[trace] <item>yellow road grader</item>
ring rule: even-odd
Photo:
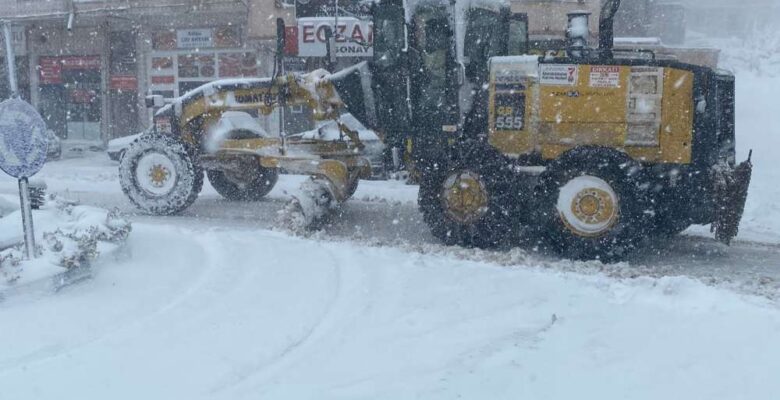
[[[386,146],[406,150],[407,168],[413,169],[420,182],[418,206],[433,235],[448,244],[488,247],[518,240],[518,232],[531,233],[567,258],[612,260],[621,258],[645,238],[679,233],[692,224],[711,224],[718,239],[727,243],[735,236],[743,210],[752,167],[749,160],[738,165],[735,160],[734,76],[726,72],[657,57],[651,52],[613,49],[613,19],[621,1],[607,0],[600,15],[598,46],[588,46],[588,14],[570,14],[565,49],[546,56],[529,55],[527,16],[494,1],[450,2],[422,0],[409,7],[401,0],[381,0],[371,6],[374,30],[374,59],[332,74],[323,70],[302,74],[276,74],[270,78],[212,82],[192,91],[156,112],[156,119],[170,122],[170,133],[144,134],[126,153],[120,165],[121,185],[132,202],[147,213],[174,214],[193,204],[203,184],[204,170],[217,190],[227,198],[256,200],[268,193],[276,181],[279,170],[312,176],[294,203],[303,226],[318,220],[329,207],[345,202],[354,193],[359,180],[372,174],[359,135],[340,119],[346,111],[376,132]],[[287,136],[271,137],[238,130],[216,135],[212,128],[227,111],[251,110],[266,115],[290,105],[304,105],[312,109],[315,120],[336,122],[340,132],[339,138]]]

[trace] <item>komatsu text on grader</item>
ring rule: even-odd
[[[214,82],[193,90],[157,112],[156,118],[170,120],[170,133],[146,133],[127,151],[120,165],[121,185],[131,200],[145,212],[172,214],[189,207],[200,193],[205,170],[216,189],[227,198],[253,200],[264,196],[274,185],[279,170],[312,176],[295,204],[304,224],[318,219],[325,208],[346,201],[371,170],[358,135],[340,120],[346,111],[376,132],[388,147],[407,149],[406,159],[420,181],[418,205],[433,234],[447,244],[486,247],[516,239],[515,232],[532,232],[566,257],[618,259],[644,238],[678,233],[692,224],[712,224],[717,238],[727,243],[735,236],[743,209],[752,168],[750,162],[735,164],[734,77],[729,73],[667,59],[656,59],[652,53],[613,50],[612,24],[620,0],[607,0],[600,15],[598,47],[587,47],[587,15],[570,15],[568,45],[563,57],[528,55],[527,17],[511,13],[506,5],[477,1],[467,4],[422,0],[410,8],[400,0],[380,0],[371,7],[374,30],[374,59],[333,74],[320,70],[304,74],[274,74],[272,78]],[[335,120],[342,133],[337,141],[293,136],[266,137],[239,129],[222,136],[214,149],[210,128],[227,111],[254,110],[266,115],[293,103],[311,107],[315,120]]]

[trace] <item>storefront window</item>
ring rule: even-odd
[[[204,78],[211,79],[215,77],[215,60],[213,52],[212,54],[186,54],[178,55],[178,78]]]
[[[218,58],[219,64],[219,75],[221,78],[234,77],[246,77],[257,76],[258,73],[256,55],[250,52],[237,53],[220,53]]]
[[[149,69],[151,89],[156,92],[175,92],[175,96],[180,96],[190,90],[217,79],[248,77],[257,77],[259,73],[256,53],[240,50],[233,50],[198,51],[155,52],[150,59]]]
[[[180,96],[190,90],[217,79],[243,77],[258,77],[257,57],[255,53],[241,48],[240,29],[236,26],[224,26],[220,27],[167,30],[156,32],[153,36],[153,49],[148,66],[151,91],[162,93],[172,93],[176,96]]]
[[[174,58],[171,56],[164,57],[152,57],[152,71],[158,73],[162,73],[166,72],[173,73],[174,67]]]
[[[101,61],[99,56],[65,56],[63,57],[40,57],[39,62],[40,88],[40,99],[39,106],[41,113],[49,128],[62,138],[67,140],[92,142],[101,140],[101,117],[102,113],[101,102]]]

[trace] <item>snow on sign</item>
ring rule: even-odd
[[[540,83],[544,85],[576,86],[578,79],[578,66],[566,64],[540,64]]]
[[[620,66],[592,66],[590,73],[590,81],[589,86],[596,88],[618,88],[620,85]]]
[[[0,169],[12,176],[18,178],[25,178],[33,176],[41,169],[46,159],[48,144],[45,123],[35,108],[21,99],[13,98],[0,103]]]

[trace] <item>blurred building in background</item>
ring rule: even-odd
[[[677,1],[643,0],[623,0],[615,21],[615,33],[617,37],[634,38],[656,38],[665,45],[681,45],[685,39],[685,7]],[[567,14],[575,12],[590,12],[589,23],[591,39],[595,43],[598,33],[598,23],[602,4],[602,0],[511,0],[511,11],[527,13],[529,20],[529,37],[540,47],[560,48],[563,43],[561,39],[565,34]]]
[[[692,16],[689,20],[688,29],[694,32],[708,36],[720,38],[737,37],[744,37],[749,34],[756,33],[770,33],[774,36],[780,27],[780,0],[709,0],[705,1],[697,0],[682,0]]]
[[[148,91],[172,98],[214,79],[267,76],[272,72],[277,18],[285,19],[287,27],[285,69],[304,71],[320,67],[336,69],[371,57],[372,26],[363,8],[365,2],[341,0],[339,26],[353,40],[340,42],[337,61],[332,63],[324,57],[323,26],[335,24],[332,0],[238,0],[0,0],[0,18],[11,22],[20,94],[38,108],[52,130],[63,140],[73,142],[103,143],[109,139],[136,133],[148,125],[150,116],[142,101]],[[694,1],[624,0],[615,25],[619,45],[635,46],[639,44],[657,52],[670,54],[693,62],[712,63],[711,53],[703,53],[704,62],[696,52],[668,50],[684,41],[686,27],[723,34],[770,21],[779,9],[774,0],[749,0],[750,4],[767,13],[747,13],[730,0]],[[601,0],[510,0],[512,11],[528,13],[529,35],[538,48],[563,48],[568,13],[583,11],[589,13],[591,44],[596,44]],[[287,113],[291,124],[307,120],[305,110],[295,109]],[[9,96],[7,79],[0,79],[0,98]],[[0,72],[5,73],[5,59],[0,56]],[[686,19],[686,13],[695,13],[697,17]]]
[[[70,142],[101,143],[112,138],[136,133],[148,124],[150,118],[142,100],[148,91],[174,97],[211,80],[222,78],[253,77],[267,74],[272,65],[275,33],[274,16],[290,14],[290,8],[273,0],[107,0],[103,1],[65,0],[0,0],[0,18],[11,22],[20,94],[38,108],[49,126],[60,138]],[[3,77],[0,81],[0,98],[10,95],[5,77],[5,60],[2,56]]]

